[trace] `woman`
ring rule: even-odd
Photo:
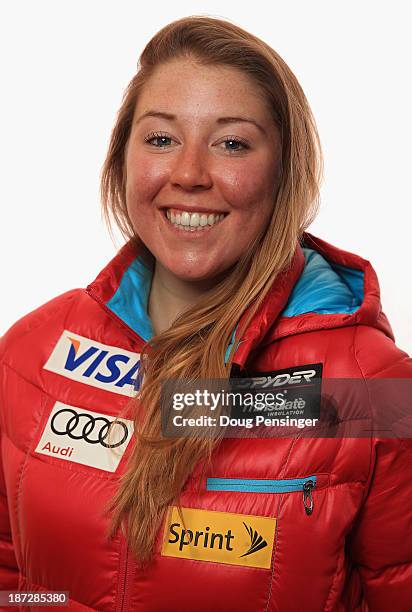
[[[263,373],[272,379],[349,378],[361,380],[412,377],[412,360],[395,346],[392,330],[380,307],[378,281],[370,263],[305,232],[316,211],[321,173],[321,153],[315,124],[303,91],[285,62],[265,43],[231,23],[207,17],[189,17],[169,24],[154,36],[143,51],[138,71],[127,88],[114,129],[102,176],[102,199],[107,219],[113,218],[129,242],[86,289],[70,290],[18,321],[2,339],[2,463],[1,588],[35,592],[69,591],[69,610],[274,611],[410,611],[412,598],[410,475],[410,442],[388,436],[316,437],[299,435],[253,438],[162,437],[159,410],[162,382],[169,379],[225,379],[245,373]]]

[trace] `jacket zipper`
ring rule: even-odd
[[[207,478],[206,487],[206,491],[223,491],[265,493],[281,493],[303,491],[303,505],[307,515],[312,514],[314,506],[312,491],[316,486],[317,475],[313,475],[304,478],[300,478],[277,480],[267,479],[211,478]]]
[[[303,504],[307,515],[308,515],[312,514],[314,505],[313,503],[312,490],[315,486],[315,483],[311,480],[307,480],[303,485]],[[309,506],[308,504],[307,500],[309,500]]]
[[[130,603],[131,587],[134,575],[134,565],[130,553],[126,538],[123,537],[123,541],[121,551],[121,566],[119,570],[119,585],[118,600],[116,608],[116,612],[127,612],[130,608]]]

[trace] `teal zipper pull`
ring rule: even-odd
[[[314,505],[313,503],[312,490],[314,487],[314,482],[311,479],[303,483],[303,503],[305,510],[306,514],[308,515],[312,514]]]

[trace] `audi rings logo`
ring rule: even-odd
[[[60,460],[73,462],[109,472],[115,472],[131,441],[134,428],[134,421],[123,417],[117,420],[115,415],[97,412],[56,401],[52,408],[35,451],[44,455]]]
[[[109,427],[114,421],[102,416],[95,417],[87,413],[79,413],[70,408],[65,408],[55,412],[51,421],[50,426],[53,433],[57,435],[67,435],[74,440],[83,440],[90,444],[99,444],[106,448],[113,448],[121,446],[127,440],[129,433],[126,424],[120,421],[116,421],[115,426]],[[120,429],[121,439],[113,444],[108,443],[109,437],[109,431],[113,432],[116,427]]]

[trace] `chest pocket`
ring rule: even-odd
[[[302,504],[307,515],[312,514],[314,507],[314,503],[312,491],[317,488],[322,488],[327,485],[328,479],[327,475],[323,474],[321,475],[312,475],[300,478],[280,479],[253,479],[231,478],[207,478],[206,483],[206,491],[213,491],[239,492],[248,493],[272,493],[277,494],[281,493],[302,492]]]

